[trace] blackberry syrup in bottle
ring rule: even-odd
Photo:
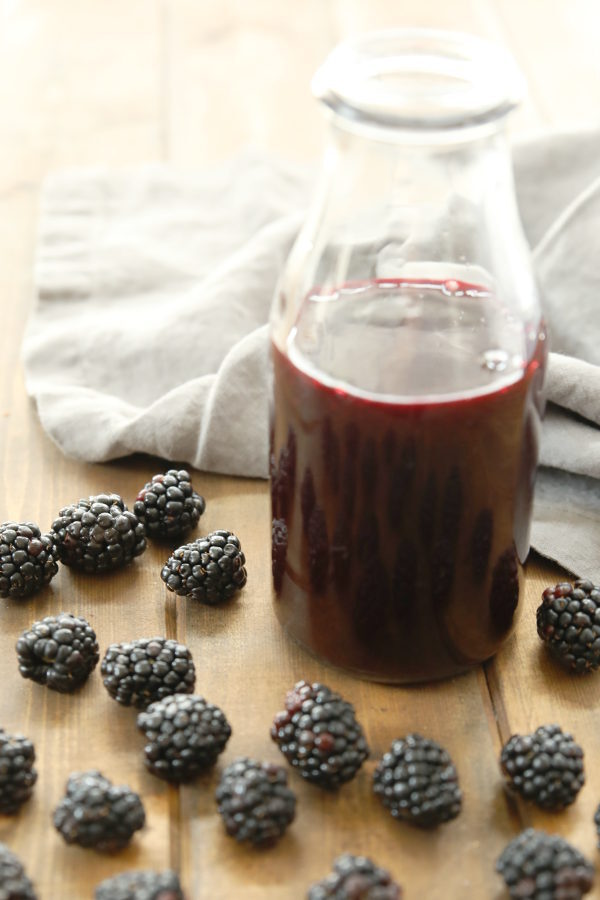
[[[492,656],[510,633],[519,609],[523,565],[527,554],[543,400],[546,340],[537,289],[517,210],[505,127],[507,114],[515,107],[521,81],[509,57],[492,45],[464,35],[422,30],[369,34],[335,49],[312,83],[330,118],[330,138],[316,195],[278,286],[271,315],[273,377],[270,450],[274,601],[281,623],[296,640],[326,661],[372,679],[394,682],[430,680],[458,673]]]

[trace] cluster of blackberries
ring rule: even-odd
[[[87,572],[103,572],[128,563],[145,549],[145,534],[164,540],[183,535],[196,525],[206,503],[192,488],[188,472],[171,470],[144,485],[130,513],[116,494],[101,494],[62,510],[47,536],[31,523],[0,525],[0,596],[25,597],[47,584],[56,572],[58,560]],[[154,775],[176,783],[189,780],[215,763],[231,737],[231,726],[222,710],[195,694],[195,666],[188,648],[174,640],[156,637],[109,645],[100,668],[107,691],[118,703],[139,708],[137,727],[144,733],[146,766]],[[354,778],[370,753],[352,704],[323,684],[300,681],[286,695],[284,709],[275,716],[270,735],[288,762],[304,780],[334,790]],[[394,818],[424,828],[434,827],[458,817],[463,803],[457,770],[447,751],[433,740],[412,732],[393,741],[373,772],[373,790]],[[283,766],[240,756],[224,769],[216,791],[217,806],[228,835],[256,846],[269,846],[279,839],[296,816],[296,799]],[[509,789],[546,810],[561,810],[574,802],[584,783],[583,750],[559,725],[544,725],[531,734],[512,736],[501,750],[500,765]],[[115,786],[97,770],[72,774],[52,821],[67,843],[111,853],[123,849],[146,821],[141,798],[127,786]],[[538,900],[579,899],[592,888],[594,866],[562,838],[529,829],[510,842],[496,863],[512,897]],[[83,684],[100,660],[96,633],[85,619],[63,612],[32,624],[16,642],[20,674],[60,692],[71,692]],[[537,614],[538,633],[554,655],[576,672],[600,668],[600,588],[585,580],[546,589]],[[245,559],[238,538],[229,531],[217,531],[175,550],[160,573],[169,590],[213,606],[229,599],[246,583]],[[390,874],[365,857],[346,855],[335,860],[332,873],[308,889],[308,900],[364,898],[400,900],[403,891]],[[0,814],[14,814],[31,795],[37,776],[33,743],[21,735],[8,735],[0,728]],[[97,886],[95,900],[184,900],[178,877],[175,872],[128,871]],[[0,843],[0,898],[36,900],[33,888],[17,858]],[[600,839],[600,806],[594,820]]]
[[[176,641],[162,637],[153,637],[110,645],[105,652],[101,666],[104,685],[111,696],[121,704],[144,708],[149,704],[173,694],[193,692],[195,682],[195,668],[189,649]],[[57,691],[65,693],[75,691],[84,683],[99,661],[99,648],[95,632],[84,618],[64,612],[33,623],[18,639],[16,646],[19,669],[22,676]]]
[[[146,549],[146,537],[168,540],[183,537],[197,525],[206,501],[193,490],[188,472],[172,469],[148,482],[139,493],[131,512],[118,494],[99,494],[62,509],[46,535],[35,524],[10,522],[0,525],[0,597],[26,598],[48,584],[58,570],[58,561],[87,573],[104,573],[128,564]],[[231,729],[221,709],[194,695],[195,666],[188,648],[174,640],[156,637],[109,645],[102,660],[101,671],[106,691],[121,704],[141,708],[138,725],[146,737],[146,763],[152,773],[172,781],[187,780],[214,763],[229,739]],[[67,842],[110,852],[122,849],[146,820],[141,798],[127,786],[115,786],[97,770],[70,775],[65,796],[54,812],[54,824]],[[83,685],[100,660],[99,646],[93,627],[82,617],[63,612],[33,623],[16,642],[18,662],[21,675],[59,692],[71,692]],[[238,538],[229,531],[216,531],[176,552],[167,563],[169,589],[213,605],[229,599],[246,581],[245,559]],[[31,795],[36,778],[34,744],[22,735],[7,735],[0,728],[0,814],[14,814]],[[128,872],[97,886],[98,900],[179,900],[184,897],[175,872]],[[33,899],[33,889],[17,859],[0,845],[0,900]],[[284,818],[274,802],[269,807],[281,822]],[[269,820],[260,820],[264,829]]]
[[[205,508],[205,499],[193,490],[189,473],[185,470],[169,469],[166,473],[155,475],[139,492],[132,510],[128,509],[120,494],[104,493],[80,500],[61,509],[48,533],[43,534],[35,523],[6,522],[0,525],[0,597],[26,598],[40,590],[57,574],[59,562],[87,573],[103,573],[122,567],[144,552],[147,538],[171,540],[182,538],[195,528]]]
[[[570,734],[564,733],[558,725],[545,725],[530,734],[511,736],[502,749],[500,764],[509,789],[546,810],[559,811],[574,802],[585,781],[582,749]],[[497,869],[504,879],[511,898],[531,898],[535,900],[579,900],[592,888],[595,867],[581,853],[560,837],[529,828],[508,844],[498,860]],[[536,611],[537,633],[553,657],[574,673],[588,673],[600,669],[600,587],[587,580],[578,580],[573,583],[563,582],[544,590],[541,603]],[[600,841],[600,805],[593,817]]]

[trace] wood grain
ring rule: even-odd
[[[341,851],[365,852],[390,869],[406,887],[406,897],[449,900],[505,897],[493,866],[501,847],[522,824],[533,823],[567,835],[592,857],[595,841],[591,818],[600,796],[600,779],[592,764],[600,733],[593,711],[598,701],[598,680],[569,678],[541,652],[533,619],[542,588],[565,576],[537,558],[528,564],[526,597],[516,634],[492,663],[466,676],[414,689],[368,684],[321,665],[282,634],[271,608],[267,488],[263,482],[194,474],[208,502],[201,529],[230,528],[239,534],[248,559],[249,582],[239,598],[223,609],[209,609],[168,596],[158,574],[166,552],[154,546],[124,572],[94,581],[63,568],[48,590],[26,603],[0,601],[0,727],[29,734],[36,744],[40,777],[32,800],[13,818],[0,817],[0,838],[22,857],[43,900],[86,900],[101,877],[131,867],[171,865],[179,869],[190,900],[303,897],[307,884],[326,873]],[[405,0],[310,0],[288,5],[278,0],[130,0],[125,4],[116,0],[7,0],[0,4],[0,356],[0,519],[34,520],[46,529],[62,504],[104,490],[115,490],[131,502],[140,486],[165,463],[142,456],[97,467],[65,459],[44,435],[24,389],[18,349],[29,305],[39,189],[45,172],[69,165],[131,165],[158,158],[193,167],[223,159],[248,144],[294,159],[314,160],[323,142],[322,121],[308,90],[310,76],[329,48],[342,38],[368,28],[411,25],[460,28],[490,37],[510,48],[528,77],[531,93],[514,125],[517,134],[545,125],[582,124],[600,101],[595,39],[600,23],[600,9],[590,0],[558,0],[550,17],[542,0],[455,0]],[[98,673],[74,696],[57,695],[18,677],[14,647],[18,634],[35,619],[62,609],[84,614],[96,628],[102,650],[112,641],[153,634],[175,635],[190,646],[198,669],[198,691],[225,710],[233,726],[233,736],[216,769],[178,791],[145,773],[134,711],[119,708],[105,693]],[[297,820],[275,850],[257,854],[226,839],[212,799],[220,771],[234,756],[243,754],[276,761],[279,753],[267,734],[272,716],[282,705],[285,692],[298,678],[321,679],[353,700],[373,753],[355,781],[331,795],[289,776],[299,801]],[[465,796],[464,811],[456,821],[429,835],[394,822],[373,797],[370,782],[376,762],[394,737],[417,730],[445,743],[457,763]],[[511,733],[556,720],[573,731],[586,750],[588,781],[577,804],[561,816],[543,815],[506,799],[497,764],[501,744]],[[65,846],[49,822],[69,772],[91,767],[141,791],[149,824],[125,852],[112,858]]]

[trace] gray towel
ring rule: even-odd
[[[303,216],[310,180],[308,171],[249,152],[204,176],[179,173],[167,167],[150,167],[128,173],[93,170],[67,173],[49,178],[43,192],[36,269],[37,297],[24,341],[23,354],[28,392],[35,398],[44,429],[67,455],[90,461],[101,461],[140,451],[224,473],[265,477],[267,470],[267,317],[276,281]],[[514,149],[518,198],[525,229],[534,250],[552,341],[548,380],[549,409],[545,424],[533,530],[533,547],[573,572],[600,582],[600,315],[597,296],[600,280],[600,135],[594,132],[546,137]]]

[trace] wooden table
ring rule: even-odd
[[[320,665],[284,637],[271,611],[268,496],[265,482],[195,474],[196,485],[208,500],[202,528],[230,527],[239,534],[248,558],[249,582],[239,600],[226,609],[206,608],[169,597],[158,575],[165,553],[153,546],[126,571],[94,581],[63,568],[48,590],[26,603],[0,601],[0,727],[29,734],[36,744],[39,778],[33,798],[16,818],[0,818],[0,837],[23,858],[43,900],[85,900],[101,878],[130,867],[172,866],[180,870],[190,900],[298,898],[343,850],[366,854],[393,871],[411,899],[454,900],[505,897],[493,863],[504,845],[522,826],[530,824],[562,833],[594,858],[593,813],[600,798],[600,775],[593,764],[600,737],[597,678],[570,678],[548,660],[535,634],[534,611],[543,587],[562,578],[561,572],[534,558],[529,562],[524,610],[516,634],[492,663],[461,678],[416,688],[393,688],[361,682]],[[507,43],[529,78],[530,96],[513,123],[516,132],[552,125],[585,124],[600,100],[597,39],[600,13],[596,0],[404,0],[301,0],[295,3],[271,0],[4,0],[0,5],[0,354],[3,376],[0,385],[0,520],[34,520],[47,527],[63,504],[105,490],[117,491],[131,503],[139,487],[164,464],[144,457],[104,465],[83,465],[63,457],[44,435],[25,393],[19,362],[19,343],[32,289],[32,263],[40,183],[47,170],[100,162],[115,166],[161,159],[195,167],[224,158],[248,142],[294,159],[313,159],[321,147],[323,128],[307,84],[315,67],[335,41],[365,28],[405,24],[463,28]],[[30,622],[63,609],[86,616],[97,630],[102,650],[109,642],[156,634],[175,636],[191,647],[198,671],[197,690],[226,711],[235,732],[217,769],[179,791],[150,776],[144,769],[135,713],[109,700],[97,671],[78,694],[64,697],[19,678],[13,647],[17,636]],[[269,739],[269,724],[287,689],[299,678],[324,680],[354,702],[372,747],[372,757],[355,780],[333,796],[291,777],[299,799],[297,822],[274,850],[260,853],[239,846],[225,836],[212,799],[220,768],[238,754],[278,761],[280,755]],[[456,821],[429,834],[393,822],[371,795],[370,777],[377,760],[395,737],[412,730],[436,737],[457,761],[465,796],[464,811]],[[554,816],[505,799],[497,762],[501,745],[511,733],[555,721],[574,733],[587,751],[587,783],[574,807]],[[141,792],[149,823],[126,852],[112,858],[64,845],[49,821],[69,772],[94,767]]]

